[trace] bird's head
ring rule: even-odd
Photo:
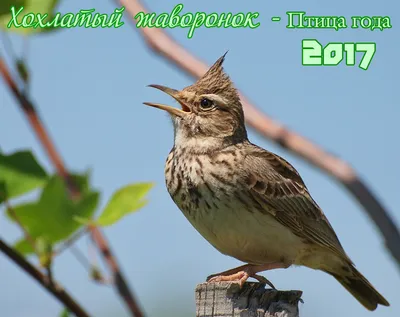
[[[214,63],[214,64],[196,83],[181,90],[177,90],[159,85],[148,85],[162,91],[173,97],[180,104],[181,109],[161,104],[145,102],[144,104],[167,111],[171,116],[174,124],[175,132],[175,144],[180,144],[185,143],[189,146],[197,147],[199,151],[203,151],[202,147],[219,147],[243,141],[247,139],[247,135],[245,127],[243,110],[238,93],[232,82],[223,70],[222,66],[226,53]]]

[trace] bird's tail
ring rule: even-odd
[[[349,264],[346,270],[342,270],[340,274],[329,272],[327,272],[331,275],[340,283],[366,308],[371,311],[375,310],[378,304],[389,306],[390,304],[370,283],[353,265]]]

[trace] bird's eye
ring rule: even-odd
[[[212,101],[206,98],[203,98],[200,103],[201,108],[204,110],[210,110],[214,105]]]

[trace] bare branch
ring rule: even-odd
[[[62,160],[42,122],[32,102],[28,99],[26,95],[19,90],[8,69],[3,59],[0,56],[0,71],[7,85],[13,93],[18,102],[20,108],[26,116],[33,130],[46,152],[50,160],[55,167],[59,175],[63,178],[69,189],[73,199],[79,198],[80,194],[78,188],[74,183],[65,166]],[[113,253],[105,238],[97,227],[93,226],[88,227],[93,240],[99,249],[113,274],[116,288],[121,297],[124,301],[132,315],[136,317],[140,317],[144,316],[140,308],[121,271]]]
[[[54,282],[52,283],[48,283],[48,278],[27,261],[27,260],[11,248],[4,242],[0,238],[0,250],[5,254],[15,263],[23,270],[28,274],[46,289],[55,297],[66,307],[73,313],[78,317],[89,317],[89,314],[58,284]]]
[[[347,188],[350,193],[354,196],[363,207],[365,211],[381,232],[385,239],[386,246],[400,267],[400,233],[398,228],[394,223],[384,206],[380,203],[371,190],[360,178],[352,167],[346,162],[334,156],[304,137],[288,129],[281,124],[275,121],[255,107],[243,94],[239,94],[243,105],[247,123],[260,134],[292,152],[334,178]],[[160,54],[170,62],[195,78],[199,78],[208,70],[208,66],[183,48],[165,33],[163,29],[155,28],[139,28],[143,37],[147,44],[156,54]],[[138,0],[119,0],[120,4],[124,6],[132,19],[138,12],[148,12]]]

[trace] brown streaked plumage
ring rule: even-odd
[[[221,253],[237,258],[248,264],[209,277],[208,281],[239,280],[242,284],[251,276],[263,282],[269,282],[256,274],[262,271],[299,265],[324,271],[336,278],[357,300],[369,310],[375,310],[378,304],[390,305],[356,269],[344,250],[328,220],[310,194],[302,179],[294,167],[282,158],[249,142],[244,121],[244,115],[238,94],[230,79],[224,72],[222,66],[225,54],[211,67],[205,75],[194,84],[180,91],[158,85],[150,85],[167,93],[180,103],[182,109],[175,108],[160,104],[150,103],[146,104],[169,112],[174,124],[174,145],[167,159],[165,171],[167,188],[174,201],[194,227]]]

